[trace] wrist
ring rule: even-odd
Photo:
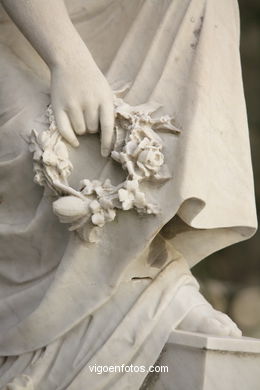
[[[67,42],[55,50],[51,53],[46,62],[52,72],[55,69],[60,68],[79,67],[83,65],[85,68],[89,66],[90,67],[94,65],[95,63],[92,56],[84,42],[80,39],[70,40],[69,45]]]

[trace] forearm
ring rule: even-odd
[[[93,60],[87,48],[71,22],[63,0],[1,0],[5,9],[11,18],[24,35],[30,42],[50,68],[62,62],[67,62],[70,58],[74,58],[81,55],[83,50],[84,56],[89,55],[89,61],[92,62]]]
[[[101,129],[101,148],[103,156],[108,156],[111,151],[114,125],[114,111],[112,91],[107,81],[99,69],[83,41],[71,22],[63,0],[0,0],[10,17],[48,65],[51,71],[51,83],[50,88],[52,104],[58,129],[65,139],[74,146],[79,145],[75,134],[81,135],[87,132],[94,133]]]

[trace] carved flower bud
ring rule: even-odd
[[[105,219],[104,214],[103,212],[98,212],[94,214],[93,214],[91,218],[93,224],[94,224],[100,227],[103,227],[105,223]]]
[[[72,222],[84,216],[88,213],[88,207],[89,201],[85,201],[77,197],[73,196],[64,196],[66,197],[62,197],[54,202],[53,203],[53,209],[54,213],[58,216],[62,223],[63,222],[68,223],[68,222]]]

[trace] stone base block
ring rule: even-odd
[[[260,340],[244,337],[240,339],[219,337],[215,337],[181,331],[173,331],[156,365],[164,366],[168,366],[168,372],[153,374],[148,376],[142,388],[153,390],[260,390]]]

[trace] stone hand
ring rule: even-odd
[[[80,135],[87,133],[97,133],[100,129],[101,133],[101,153],[104,157],[108,156],[111,151],[114,123],[113,94],[107,81],[93,60],[89,56],[87,52],[84,56],[84,49],[81,48],[80,55],[74,60],[70,58],[67,62],[56,64],[51,69],[51,100],[58,129],[64,138],[73,146],[78,146],[78,141],[75,134]]]
[[[65,139],[74,146],[79,145],[75,133],[79,135],[98,131],[99,125],[101,129],[101,151],[103,156],[109,155],[112,141],[114,117],[112,92],[105,78],[97,66],[87,47],[71,22],[63,0],[0,0],[7,12],[22,32],[49,67],[51,74],[51,99],[58,127]]]

